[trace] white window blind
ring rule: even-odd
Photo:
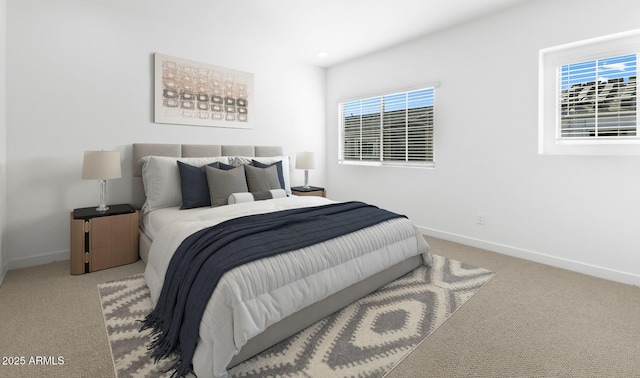
[[[558,70],[560,89],[560,138],[622,138],[633,137],[637,136],[636,113],[636,54],[630,54],[563,65]]]
[[[433,143],[434,125],[434,87],[380,96],[340,103],[339,108],[341,123],[341,160],[353,162],[384,162],[400,164],[423,163],[433,163],[434,147]]]

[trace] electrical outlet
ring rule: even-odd
[[[483,213],[477,213],[476,223],[479,225],[485,225],[486,219],[485,214]]]

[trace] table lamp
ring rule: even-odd
[[[95,210],[103,212],[109,209],[108,208],[105,203],[106,197],[106,180],[109,179],[121,178],[121,172],[120,155],[118,151],[85,151],[84,154],[82,175],[82,179],[88,179],[99,180],[99,205]]]
[[[315,152],[298,152],[296,156],[296,164],[295,169],[304,169],[305,171],[304,188],[307,189],[309,188],[308,179],[308,169],[315,169]]]

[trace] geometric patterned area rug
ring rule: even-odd
[[[229,370],[229,377],[299,376],[304,377],[342,377],[353,376],[382,377],[400,362],[493,277],[493,272],[434,254],[434,265],[430,268],[422,266],[283,341]],[[163,374],[169,362],[155,364],[147,354],[147,346],[151,338],[148,330],[139,333],[140,321],[151,311],[152,303],[142,273],[131,277],[98,285],[106,327],[117,377],[169,377],[171,373]]]

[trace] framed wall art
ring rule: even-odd
[[[155,53],[154,58],[154,122],[187,125],[244,128],[251,128],[251,123],[253,107],[253,74],[222,67]]]

